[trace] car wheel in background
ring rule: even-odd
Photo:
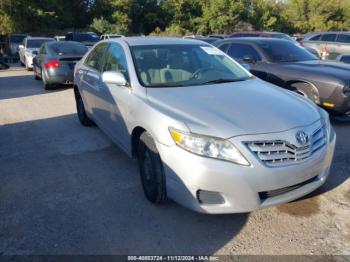
[[[289,89],[303,96],[308,98],[312,101],[317,104],[320,104],[320,101],[318,91],[315,87],[310,84],[303,82],[298,82],[290,84],[288,89]]]
[[[38,76],[37,69],[35,67],[35,65],[33,65],[33,71],[35,80],[39,80],[42,79]]]
[[[84,126],[93,126],[95,125],[94,121],[89,118],[86,113],[84,104],[82,98],[78,89],[76,88],[74,88],[74,92],[76,103],[77,112],[80,123]]]
[[[28,64],[26,59],[25,61],[25,67],[27,71],[31,71],[31,69]]]
[[[142,186],[146,197],[150,202],[155,203],[163,203],[167,201],[166,186],[165,177],[162,162],[153,139],[148,132],[143,132],[140,138],[138,149],[138,159],[141,178]]]

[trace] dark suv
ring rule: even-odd
[[[74,41],[83,43],[84,45],[88,47],[88,48],[93,46],[94,44],[100,40],[100,37],[96,34],[92,32],[71,32],[67,34],[66,33],[65,40],[68,41]]]

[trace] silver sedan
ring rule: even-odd
[[[138,159],[142,184],[147,199],[154,203],[164,203],[168,197],[191,209],[205,213],[225,213],[246,212],[294,200],[312,192],[327,180],[333,156],[336,138],[327,113],[305,98],[256,78],[232,59],[211,45],[196,40],[165,38],[128,37],[98,42],[76,66],[74,82],[78,116],[82,124],[88,126],[96,124],[119,146],[130,156]]]

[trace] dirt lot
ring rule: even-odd
[[[44,90],[40,81],[35,81],[32,73],[14,69],[0,74],[0,254],[185,254],[350,254],[350,123],[334,123],[338,138],[335,158],[330,178],[322,188],[303,200],[247,214],[213,215],[197,214],[171,202],[163,207],[154,206],[146,201],[141,190],[136,162],[125,155],[97,128],[85,128],[80,125],[76,116],[72,89],[59,89],[49,92]]]

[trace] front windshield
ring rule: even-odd
[[[50,39],[33,39],[31,40],[27,40],[27,48],[40,48],[40,46],[44,43],[50,41],[54,41]]]
[[[294,62],[314,60],[318,60],[314,55],[309,52],[304,48],[289,41],[278,41],[274,42],[273,41],[269,42],[263,42],[258,45],[263,49],[266,56],[270,62],[278,63],[279,62]]]
[[[169,87],[184,86],[241,81],[249,79],[250,75],[223,53],[215,47],[204,45],[182,45],[159,45],[137,46],[131,47],[131,50],[139,80],[143,86],[150,87]]]
[[[53,53],[61,55],[74,55],[81,56],[85,54],[88,50],[86,46],[82,44],[78,43],[62,42],[57,43],[55,42],[49,46],[49,49],[52,50]]]
[[[23,39],[27,37],[27,35],[11,35],[10,37],[10,41],[13,43],[20,43],[24,40]]]

